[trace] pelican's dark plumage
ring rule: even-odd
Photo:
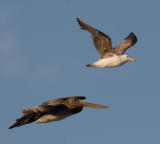
[[[83,99],[87,99],[83,96],[71,96],[73,97],[57,98],[59,99],[50,100],[39,105],[31,108],[29,108],[22,110],[22,112],[24,115],[20,118],[16,119],[16,122],[11,126],[8,128],[10,129],[30,123],[44,123],[48,122],[61,120],[66,118],[67,117],[80,112],[82,111],[83,107],[98,108],[102,109],[105,108],[109,108],[106,106],[104,106],[88,102],[87,102]]]

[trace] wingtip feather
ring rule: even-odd
[[[133,33],[135,32],[131,32],[124,40],[126,41],[130,41],[135,44],[137,42],[137,38],[135,34]]]
[[[7,129],[12,129],[14,127],[12,126],[11,126]]]
[[[90,32],[91,32],[93,28],[84,22],[79,18],[77,18],[77,21],[80,26],[80,29],[89,31]]]

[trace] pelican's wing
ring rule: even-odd
[[[43,106],[45,104],[46,105],[55,106],[53,105],[63,104],[66,99],[67,101],[68,97],[64,97],[66,98],[59,98],[51,100],[48,101],[43,103]]]
[[[10,129],[30,123],[35,122],[33,123],[45,122],[49,122],[50,115],[51,116],[58,116],[54,118],[56,119],[54,120],[59,120],[64,118],[68,115],[66,114],[70,115],[70,113],[68,113],[68,107],[67,107],[63,104],[58,104],[51,106],[52,105],[48,105],[44,103],[43,104],[32,108],[24,109],[22,112],[24,115],[21,117],[15,120],[17,121],[12,125],[8,128]]]
[[[94,44],[99,54],[100,58],[103,58],[105,54],[105,57],[109,57],[113,55],[114,52],[112,47],[112,43],[110,37],[106,35],[102,32],[92,27],[84,22],[78,18],[77,17],[77,21],[81,27],[81,29],[87,30],[87,31],[91,33]]]
[[[135,34],[132,32],[123,40],[125,41],[121,43],[114,47],[114,50],[116,54],[123,54],[126,50],[132,46],[137,42],[137,38]]]
[[[29,114],[35,112],[48,112],[51,108],[53,112],[54,110],[57,111],[57,109],[60,109],[65,107],[63,103],[66,99],[67,98],[59,98],[57,99],[50,100],[46,102],[45,102],[40,105],[30,108],[23,109],[22,112],[24,114]]]

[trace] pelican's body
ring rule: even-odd
[[[123,53],[130,47],[134,45],[137,41],[137,39],[134,33],[132,32],[125,38],[124,42],[123,42],[119,44],[113,48],[111,40],[109,36],[87,24],[78,18],[77,17],[77,21],[81,27],[81,29],[86,30],[91,33],[94,44],[98,52],[100,57],[99,61],[97,61],[91,64],[87,65],[87,67],[114,67],[119,66],[129,61],[135,61],[135,59],[128,56]]]
[[[60,98],[48,101],[40,105],[36,106],[32,108],[28,108],[21,111],[24,115],[20,118],[17,119],[15,123],[11,126],[10,125],[9,129],[16,127],[21,126],[25,124],[32,123],[44,123],[48,122],[61,120],[74,114],[78,113],[82,111],[83,107],[100,108],[107,108],[107,106],[104,106],[96,104],[91,103],[84,101],[85,97],[83,96],[74,96],[72,97]]]
[[[56,112],[54,111],[50,113],[52,114],[46,114],[40,117],[40,118],[33,122],[36,123],[45,123],[49,122],[62,120],[65,119],[65,118],[77,113],[81,112],[83,108],[83,106],[79,106],[72,108],[70,108],[64,105],[64,107],[62,106],[64,108],[60,108],[59,106],[59,110]]]

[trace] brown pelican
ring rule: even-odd
[[[25,124],[32,123],[46,123],[48,122],[61,120],[66,118],[67,117],[80,112],[82,111],[83,107],[97,108],[101,109],[108,108],[108,106],[104,106],[88,102],[87,102],[83,99],[87,99],[83,96],[71,96],[73,97],[60,98],[52,100],[45,102],[40,105],[22,110],[22,112],[24,115],[20,118],[16,119],[16,121],[13,125],[8,128],[11,129],[15,127],[21,126]]]
[[[99,54],[100,58],[101,59],[91,64],[87,65],[87,67],[114,67],[119,66],[129,61],[137,61],[133,58],[129,57],[129,56],[124,54],[125,51],[130,47],[134,45],[137,41],[137,39],[134,33],[132,31],[124,40],[124,41],[113,48],[112,45],[112,43],[110,37],[106,35],[102,32],[98,30],[87,24],[78,18],[77,17],[77,21],[81,27],[81,29],[86,30],[91,33],[92,38],[95,46]]]

